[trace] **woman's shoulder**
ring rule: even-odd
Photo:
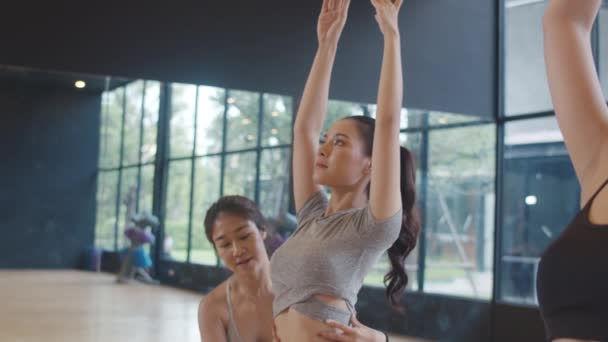
[[[228,310],[226,298],[227,285],[228,281],[226,280],[220,284],[206,295],[202,298],[199,304],[199,319],[205,316],[211,316],[220,317],[224,323],[226,322],[228,315]]]

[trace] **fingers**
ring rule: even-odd
[[[322,9],[322,13],[330,11],[329,10],[329,4],[330,0],[323,0]]]
[[[350,337],[344,334],[337,333],[332,331],[324,331],[319,333],[318,332],[318,336],[328,341],[347,342],[353,341],[354,340]]]
[[[343,0],[342,3],[342,9],[344,12],[348,12],[348,11],[350,4],[350,0]]]
[[[273,332],[272,330],[273,336],[273,341],[276,342],[281,342],[280,338],[278,336],[276,329],[276,325],[273,321]]]
[[[342,331],[345,334],[351,334],[355,333],[355,330],[352,328],[342,324],[336,321],[331,320],[327,320],[326,323],[328,326],[334,329],[338,329]]]
[[[398,11],[403,3],[403,0],[395,0],[395,3],[394,4],[397,9]]]
[[[365,326],[363,324],[358,321],[357,317],[353,314],[351,317],[351,324],[356,328]]]
[[[329,0],[328,10],[330,11],[334,11],[336,8],[336,2],[339,0]]]

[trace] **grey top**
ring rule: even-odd
[[[227,282],[226,293],[226,297],[228,308],[228,315],[229,313],[228,322],[228,327],[227,332],[228,336],[228,342],[238,342],[243,341],[237,329],[236,324],[233,313],[231,297],[231,282],[232,278],[230,277]]]
[[[357,296],[365,276],[384,252],[397,240],[403,216],[401,210],[388,219],[379,221],[373,216],[368,206],[340,211],[324,218],[324,213],[328,204],[328,199],[322,192],[318,192],[310,197],[297,214],[298,227],[292,235],[281,247],[276,250],[271,259],[271,276],[274,294],[273,313],[275,317],[292,305],[313,300],[316,293],[343,298],[351,311],[355,307]],[[311,310],[324,312],[299,312],[311,318],[320,320],[332,318],[331,314],[321,306]]]

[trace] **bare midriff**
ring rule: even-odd
[[[289,341],[290,342],[306,342],[311,341],[318,342],[328,341],[318,337],[317,334],[322,331],[326,330],[328,326],[323,322],[309,318],[293,309],[289,308],[279,314],[275,319],[276,332],[281,342]],[[348,307],[346,303],[343,299],[321,294],[313,295],[318,300],[323,302],[329,305],[343,310],[348,312]]]

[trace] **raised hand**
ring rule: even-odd
[[[327,341],[350,342],[382,342],[386,341],[386,337],[382,332],[369,328],[358,321],[354,314],[351,318],[352,327],[346,326],[338,322],[332,321],[326,321],[330,329],[319,333],[319,337],[320,337]]]
[[[380,29],[385,36],[390,35],[399,35],[398,16],[399,11],[404,0],[370,0],[376,11],[375,17],[379,25]]]
[[[327,44],[337,44],[344,27],[347,17],[350,0],[323,0],[322,10],[318,20],[317,32],[320,45]]]

